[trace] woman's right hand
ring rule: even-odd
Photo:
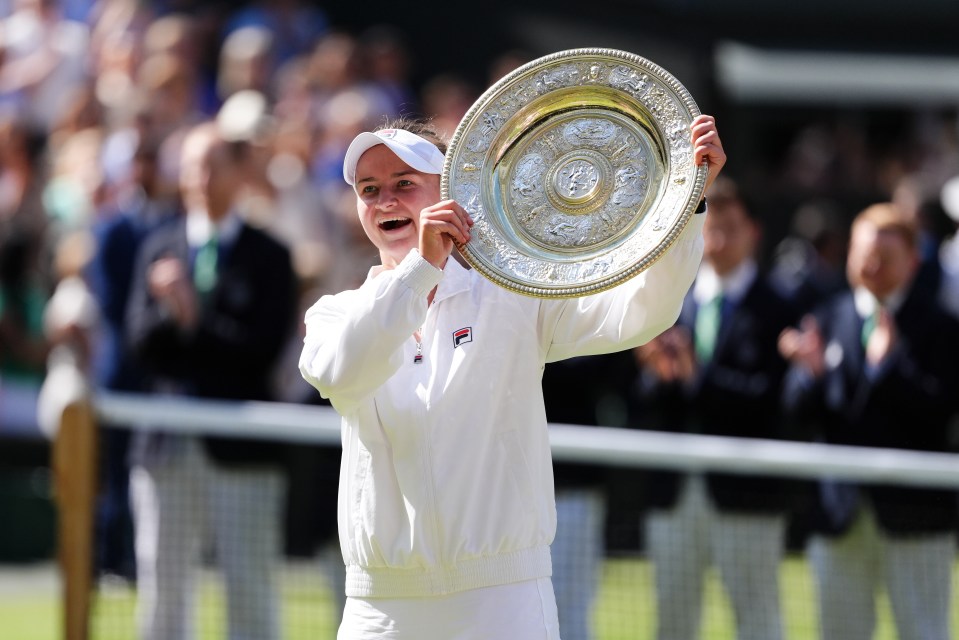
[[[420,214],[419,229],[419,250],[422,257],[437,268],[443,268],[454,246],[466,244],[470,239],[470,230],[473,225],[473,221],[469,214],[454,200],[444,200],[422,210]]]

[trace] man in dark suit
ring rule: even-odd
[[[704,263],[685,302],[677,325],[637,351],[643,368],[639,382],[639,427],[737,437],[770,438],[780,436],[779,401],[786,364],[777,351],[777,337],[794,320],[790,305],[759,275],[754,256],[760,237],[759,225],[731,180],[719,178],[708,195],[708,216],[704,228]],[[775,640],[783,637],[777,581],[788,503],[783,487],[775,480],[712,473],[704,475],[654,472],[648,476],[647,497],[651,508],[646,519],[647,550],[656,570],[659,640],[687,640],[697,637],[701,613],[703,582],[708,565],[717,566],[733,606],[740,640]]]
[[[234,400],[269,400],[271,371],[295,324],[295,284],[288,250],[263,232],[245,223],[236,210],[237,195],[250,180],[251,150],[246,142],[226,140],[217,124],[207,123],[194,128],[184,140],[181,165],[181,191],[186,212],[182,222],[158,229],[147,237],[138,255],[128,313],[128,337],[156,393]],[[192,569],[199,560],[203,533],[209,527],[225,579],[230,637],[279,638],[278,603],[271,576],[282,547],[281,523],[286,480],[282,468],[283,445],[219,437],[189,437],[149,433],[134,444],[131,484],[135,519],[141,638],[190,638],[192,605]]]
[[[780,349],[793,363],[786,381],[786,405],[800,418],[818,427],[821,439],[831,443],[935,451],[947,450],[949,421],[956,411],[957,361],[959,354],[959,325],[940,305],[935,294],[915,285],[920,262],[916,230],[892,204],[878,204],[865,209],[853,222],[847,268],[851,292],[838,295],[781,337]],[[859,486],[823,480],[818,491],[820,512],[808,551],[819,585],[820,616],[823,640],[867,640],[872,637],[876,617],[875,596],[880,584],[886,586],[901,639],[948,640],[949,624],[951,573],[955,557],[956,501],[953,491],[881,485]]]

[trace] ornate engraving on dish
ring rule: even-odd
[[[532,200],[542,189],[542,177],[548,167],[540,154],[530,153],[522,158],[518,164],[513,176],[512,189],[515,196],[523,200]]]
[[[557,249],[572,249],[604,242],[618,234],[641,213],[637,208],[646,198],[649,188],[645,143],[640,137],[609,117],[589,115],[562,119],[551,125],[534,138],[513,169],[508,197],[504,205],[519,229],[535,242]],[[554,135],[555,130],[561,130],[562,135]]]
[[[552,183],[553,191],[561,198],[572,204],[578,204],[589,200],[596,194],[602,177],[599,168],[588,158],[575,158],[565,163],[554,175]]]
[[[641,74],[635,69],[625,66],[620,65],[613,68],[609,76],[609,85],[637,96],[643,93],[648,87],[649,77],[645,74]]]
[[[516,70],[488,90],[467,113],[452,139],[440,185],[445,197],[454,197],[474,216],[473,240],[460,249],[469,264],[495,283],[526,295],[557,297],[584,295],[609,288],[645,269],[667,249],[688,220],[702,193],[706,170],[694,165],[688,124],[699,111],[688,92],[662,68],[634,54],[606,49],[582,49],[552,54]]]
[[[544,186],[547,199],[560,212],[570,214],[581,214],[594,210],[603,204],[603,198],[610,192],[612,169],[610,163],[599,153],[590,149],[576,148],[553,161],[547,172],[547,179]]]

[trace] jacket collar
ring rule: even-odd
[[[444,275],[438,286],[434,299],[434,303],[453,296],[469,289],[471,277],[470,271],[464,268],[452,254],[448,259],[444,269]]]
[[[757,276],[758,270],[756,262],[752,259],[746,259],[730,273],[722,277],[718,275],[709,263],[703,262],[694,284],[692,293],[694,301],[698,304],[704,304],[720,293],[729,301],[735,303],[739,303],[749,290]]]
[[[217,224],[213,223],[204,212],[187,212],[185,219],[188,246],[194,249],[203,246],[215,233],[221,246],[229,246],[235,241],[239,234],[242,226],[242,219],[235,211],[231,211],[226,217]]]
[[[855,287],[853,294],[856,311],[860,318],[866,318],[872,315],[881,304],[894,314],[897,313],[904,303],[908,292],[908,287],[904,287],[888,296],[882,303],[870,292],[863,287]]]

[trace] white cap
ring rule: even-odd
[[[352,186],[355,182],[355,173],[358,162],[363,153],[375,145],[384,144],[411,168],[424,173],[442,174],[445,158],[442,152],[432,143],[417,135],[401,129],[385,129],[375,132],[364,132],[356,136],[347,150],[344,162],[343,173],[345,181]]]

